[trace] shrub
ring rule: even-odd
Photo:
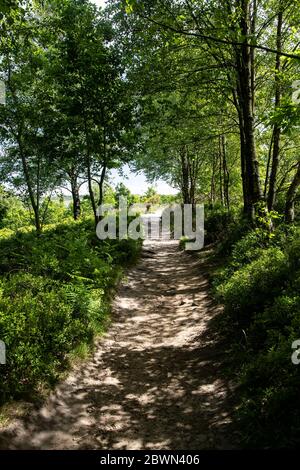
[[[249,323],[254,312],[259,311],[264,305],[266,301],[273,299],[275,295],[280,293],[288,274],[288,268],[287,257],[282,251],[277,248],[268,248],[270,249],[261,250],[259,258],[242,267],[237,271],[224,283],[217,288],[218,295],[221,298],[225,305],[226,312],[230,312],[239,321]]]
[[[232,220],[232,213],[229,213],[226,209],[221,206],[217,206],[213,208],[205,207],[205,240],[206,244],[214,243],[214,242],[222,240],[222,239],[227,231],[229,225]]]
[[[242,433],[243,444],[252,447],[295,447],[299,446],[300,416],[300,408],[298,401],[300,382],[300,369],[291,363],[293,341],[300,338],[300,270],[299,257],[300,253],[299,228],[282,225],[277,228],[271,237],[263,237],[260,230],[252,230],[234,244],[228,266],[221,271],[215,284],[217,293],[226,306],[221,325],[230,338],[232,356],[231,369],[235,368],[240,384],[240,405],[236,411]]]
[[[101,310],[101,303],[103,292],[98,291],[99,301],[96,309],[91,299],[90,292],[82,285],[62,285],[58,282],[29,274],[18,274],[2,282],[0,305],[0,336],[4,341],[7,347],[7,364],[0,380],[2,392],[6,394],[10,393],[16,397],[25,392],[32,391],[39,382],[44,381],[51,382],[56,377],[56,373],[66,360],[67,354],[83,342],[91,343],[97,325],[103,322],[104,311]]]
[[[262,241],[257,231],[250,231],[241,239],[233,245],[231,260],[231,266],[235,268],[235,270],[241,267],[245,264],[247,264],[253,261],[258,258],[262,254],[262,249],[267,247],[267,244]]]
[[[300,231],[296,231],[293,237],[287,247],[287,251],[289,259],[291,269],[295,271],[300,270]]]
[[[248,360],[243,366],[241,375],[242,393],[243,398],[238,414],[242,426],[244,430],[244,441],[251,445],[283,447],[292,447],[299,443],[300,417],[300,408],[298,401],[300,382],[300,369],[291,363],[291,357],[292,351],[291,346],[294,340],[300,338],[300,296],[294,296],[291,292],[275,299],[274,303],[265,309],[263,313],[257,316],[251,326],[248,338]]]
[[[8,228],[2,228],[4,229],[0,229],[0,240],[7,239],[13,236],[15,233],[14,231]]]
[[[87,220],[51,226],[38,237],[34,232],[20,233],[0,239],[0,269],[2,274],[0,300],[0,337],[7,345],[7,365],[1,367],[0,388],[0,401],[24,396],[33,393],[41,383],[53,384],[61,372],[68,364],[68,356],[84,344],[91,344],[95,334],[103,330],[109,307],[110,291],[120,276],[123,267],[132,262],[139,255],[140,243],[130,240],[113,240],[101,241],[96,238],[92,221]]]

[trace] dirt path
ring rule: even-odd
[[[202,263],[184,252],[179,252],[176,242],[147,243],[143,257],[122,285],[115,301],[113,322],[105,338],[99,339],[92,358],[79,366],[57,388],[43,407],[33,412],[29,419],[16,421],[0,434],[0,447],[15,449],[182,449],[232,448],[230,416],[232,390],[220,377],[222,350],[211,333],[210,324],[217,312],[207,295],[207,283]]]

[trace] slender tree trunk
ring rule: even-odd
[[[88,124],[85,110],[85,106],[83,106],[84,114],[84,124],[86,143],[86,156],[87,172],[88,186],[91,203],[95,222],[95,225],[97,225],[99,220],[96,202],[92,184],[93,179],[92,174],[92,167],[91,169],[92,164],[91,160],[90,143],[90,138],[88,128]]]
[[[189,196],[190,204],[192,204],[194,210],[195,210],[196,200],[195,201],[196,193],[196,184],[198,168],[198,160],[194,157],[191,162],[189,159]]]
[[[23,171],[27,187],[29,198],[34,215],[34,220],[35,226],[37,233],[41,233],[41,227],[40,216],[39,205],[35,197],[34,192],[34,190],[31,181],[30,173],[26,156],[25,154],[20,136],[18,136],[18,143],[20,155],[21,158]]]
[[[272,210],[274,206],[276,195],[276,188],[277,176],[279,164],[280,145],[281,135],[281,127],[275,123],[273,131],[273,146],[272,161],[270,177],[269,182],[269,187],[268,196],[267,200],[268,210]],[[282,37],[283,15],[282,11],[278,13],[277,30],[277,48],[278,52],[276,56],[275,83],[275,110],[279,107],[281,103],[281,86],[280,81],[281,61],[281,57],[280,53],[282,49]]]
[[[223,207],[224,205],[224,193],[223,182],[224,184],[223,177],[223,153],[222,155],[223,150],[222,145],[222,140],[220,135],[219,138],[219,147],[218,151],[219,165],[219,187],[220,201]]]
[[[295,200],[299,186],[300,186],[300,162],[298,162],[297,169],[296,173],[287,193],[286,199],[285,212],[285,222],[290,223],[294,222],[295,213],[294,212],[294,208]]]
[[[90,137],[88,119],[86,111],[85,98],[85,92],[84,87],[81,83],[82,96],[81,94],[83,110],[84,125],[84,129],[86,145],[86,158],[87,176],[89,193],[93,212],[95,223],[96,226],[99,220],[94,192],[92,182],[93,182],[92,169],[91,152]]]
[[[183,200],[184,204],[192,204],[195,208],[195,203],[197,171],[196,166],[198,164],[191,160],[189,156],[187,146],[182,146],[180,150],[181,166],[181,188]]]
[[[181,183],[183,200],[184,204],[190,204],[189,189],[189,175],[190,173],[189,168],[189,164],[188,159],[187,150],[185,146],[183,146],[180,151],[181,165],[181,175],[182,185]]]
[[[99,206],[103,204],[104,190],[104,183],[107,169],[107,165],[104,163],[102,168],[101,173],[99,184],[99,197],[98,204]]]
[[[224,199],[225,204],[228,210],[230,209],[229,186],[229,179],[230,181],[229,173],[227,165],[226,144],[226,139],[224,135],[222,135],[221,138],[222,158],[223,178]]]
[[[40,230],[42,230],[42,227],[43,221],[41,221],[40,212],[40,191],[41,173],[41,163],[39,155],[38,157],[37,166],[36,185],[36,198],[35,198],[37,210],[38,215],[39,219]]]
[[[38,234],[41,232],[41,226],[39,206],[39,180],[37,188],[38,190],[37,195],[37,199],[35,199],[34,190],[31,179],[29,165],[28,167],[27,157],[24,149],[22,140],[23,130],[23,122],[18,122],[18,130],[15,136],[18,145],[22,166],[24,176],[27,187],[29,198],[34,215],[34,221],[36,230]],[[18,110],[19,105],[16,92],[11,82],[11,65],[9,60],[8,73],[8,85],[10,89],[13,99],[15,105]],[[39,179],[39,174],[37,178]]]
[[[211,181],[210,200],[210,207],[213,208],[215,202],[215,198],[216,174],[216,165],[217,159],[214,153],[213,157],[212,174]]]
[[[249,36],[251,33],[250,4],[249,0],[240,0],[241,15],[240,24],[242,33],[244,38],[244,44],[236,50],[237,56],[237,74],[238,84],[237,89],[238,99],[242,115],[243,135],[243,146],[241,150],[245,153],[242,158],[245,171],[244,176],[246,180],[245,187],[247,194],[245,211],[250,219],[253,221],[255,216],[255,205],[263,200],[259,172],[259,166],[256,153],[256,147],[254,125],[254,79],[254,60],[249,43]]]
[[[267,164],[265,181],[264,188],[264,197],[266,200],[267,194],[269,183],[270,175],[270,171],[272,160],[273,145],[274,135],[274,127],[273,130],[272,135],[269,147],[268,158]]]
[[[79,188],[76,175],[74,175],[71,179],[71,188],[73,204],[73,214],[74,220],[78,220],[80,218],[81,212],[81,204],[80,199]]]
[[[90,157],[88,154],[87,163],[87,170],[88,186],[91,203],[94,217],[95,223],[97,226],[98,220],[97,206],[96,204],[95,197],[92,184],[93,178],[92,180],[91,165]]]
[[[251,206],[249,185],[249,181],[246,169],[245,150],[245,143],[244,126],[243,115],[239,101],[240,92],[238,91],[239,85],[237,81],[237,89],[232,90],[233,95],[233,99],[238,115],[239,125],[240,147],[240,152],[241,174],[243,194],[243,211],[245,215],[251,213]]]
[[[255,114],[255,82],[256,78],[255,67],[255,58],[256,52],[254,48],[250,49],[251,71],[251,78],[252,100],[252,112],[254,116]],[[256,29],[257,13],[257,0],[253,0],[252,3],[252,7],[250,23],[250,27],[251,35],[254,36],[255,34]]]
[[[279,163],[280,145],[281,135],[281,128],[275,124],[274,129],[274,136],[273,149],[272,164],[270,177],[269,182],[269,188],[267,201],[268,209],[269,211],[273,210],[276,198],[276,188],[277,178]]]

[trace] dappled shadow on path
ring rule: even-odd
[[[179,251],[176,242],[148,242],[139,265],[131,271],[120,289],[115,301],[112,324],[106,336],[98,341],[92,358],[74,369],[67,379],[59,385],[44,405],[25,418],[18,420],[0,433],[0,448],[20,449],[190,449],[233,448],[231,415],[234,401],[234,388],[221,378],[222,350],[211,327],[211,323],[221,310],[209,300],[207,278],[203,273],[205,265],[197,259]]]

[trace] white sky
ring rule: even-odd
[[[105,6],[105,0],[90,0],[98,6],[103,6],[101,7]]]
[[[120,176],[117,170],[112,170],[110,173],[110,181],[114,186],[120,182],[123,182],[128,189],[134,194],[138,194],[140,195],[144,194],[149,186],[154,186],[159,194],[178,194],[179,190],[173,188],[163,181],[159,180],[154,184],[149,184],[146,179],[145,175],[143,173],[137,174],[130,171],[129,167],[126,164],[123,169],[123,176]]]
[[[122,182],[129,189],[132,194],[143,195],[147,190],[151,186],[155,188],[159,194],[164,195],[175,195],[179,193],[179,190],[174,188],[170,186],[162,180],[157,181],[153,184],[148,183],[144,174],[142,173],[137,174],[130,171],[128,165],[124,165],[122,171],[122,175],[120,175],[118,170],[110,170],[108,176],[108,183],[115,187],[118,183]],[[88,194],[88,187],[85,182],[81,187],[80,194],[84,195]],[[66,195],[70,195],[69,191],[63,188],[62,192]]]

